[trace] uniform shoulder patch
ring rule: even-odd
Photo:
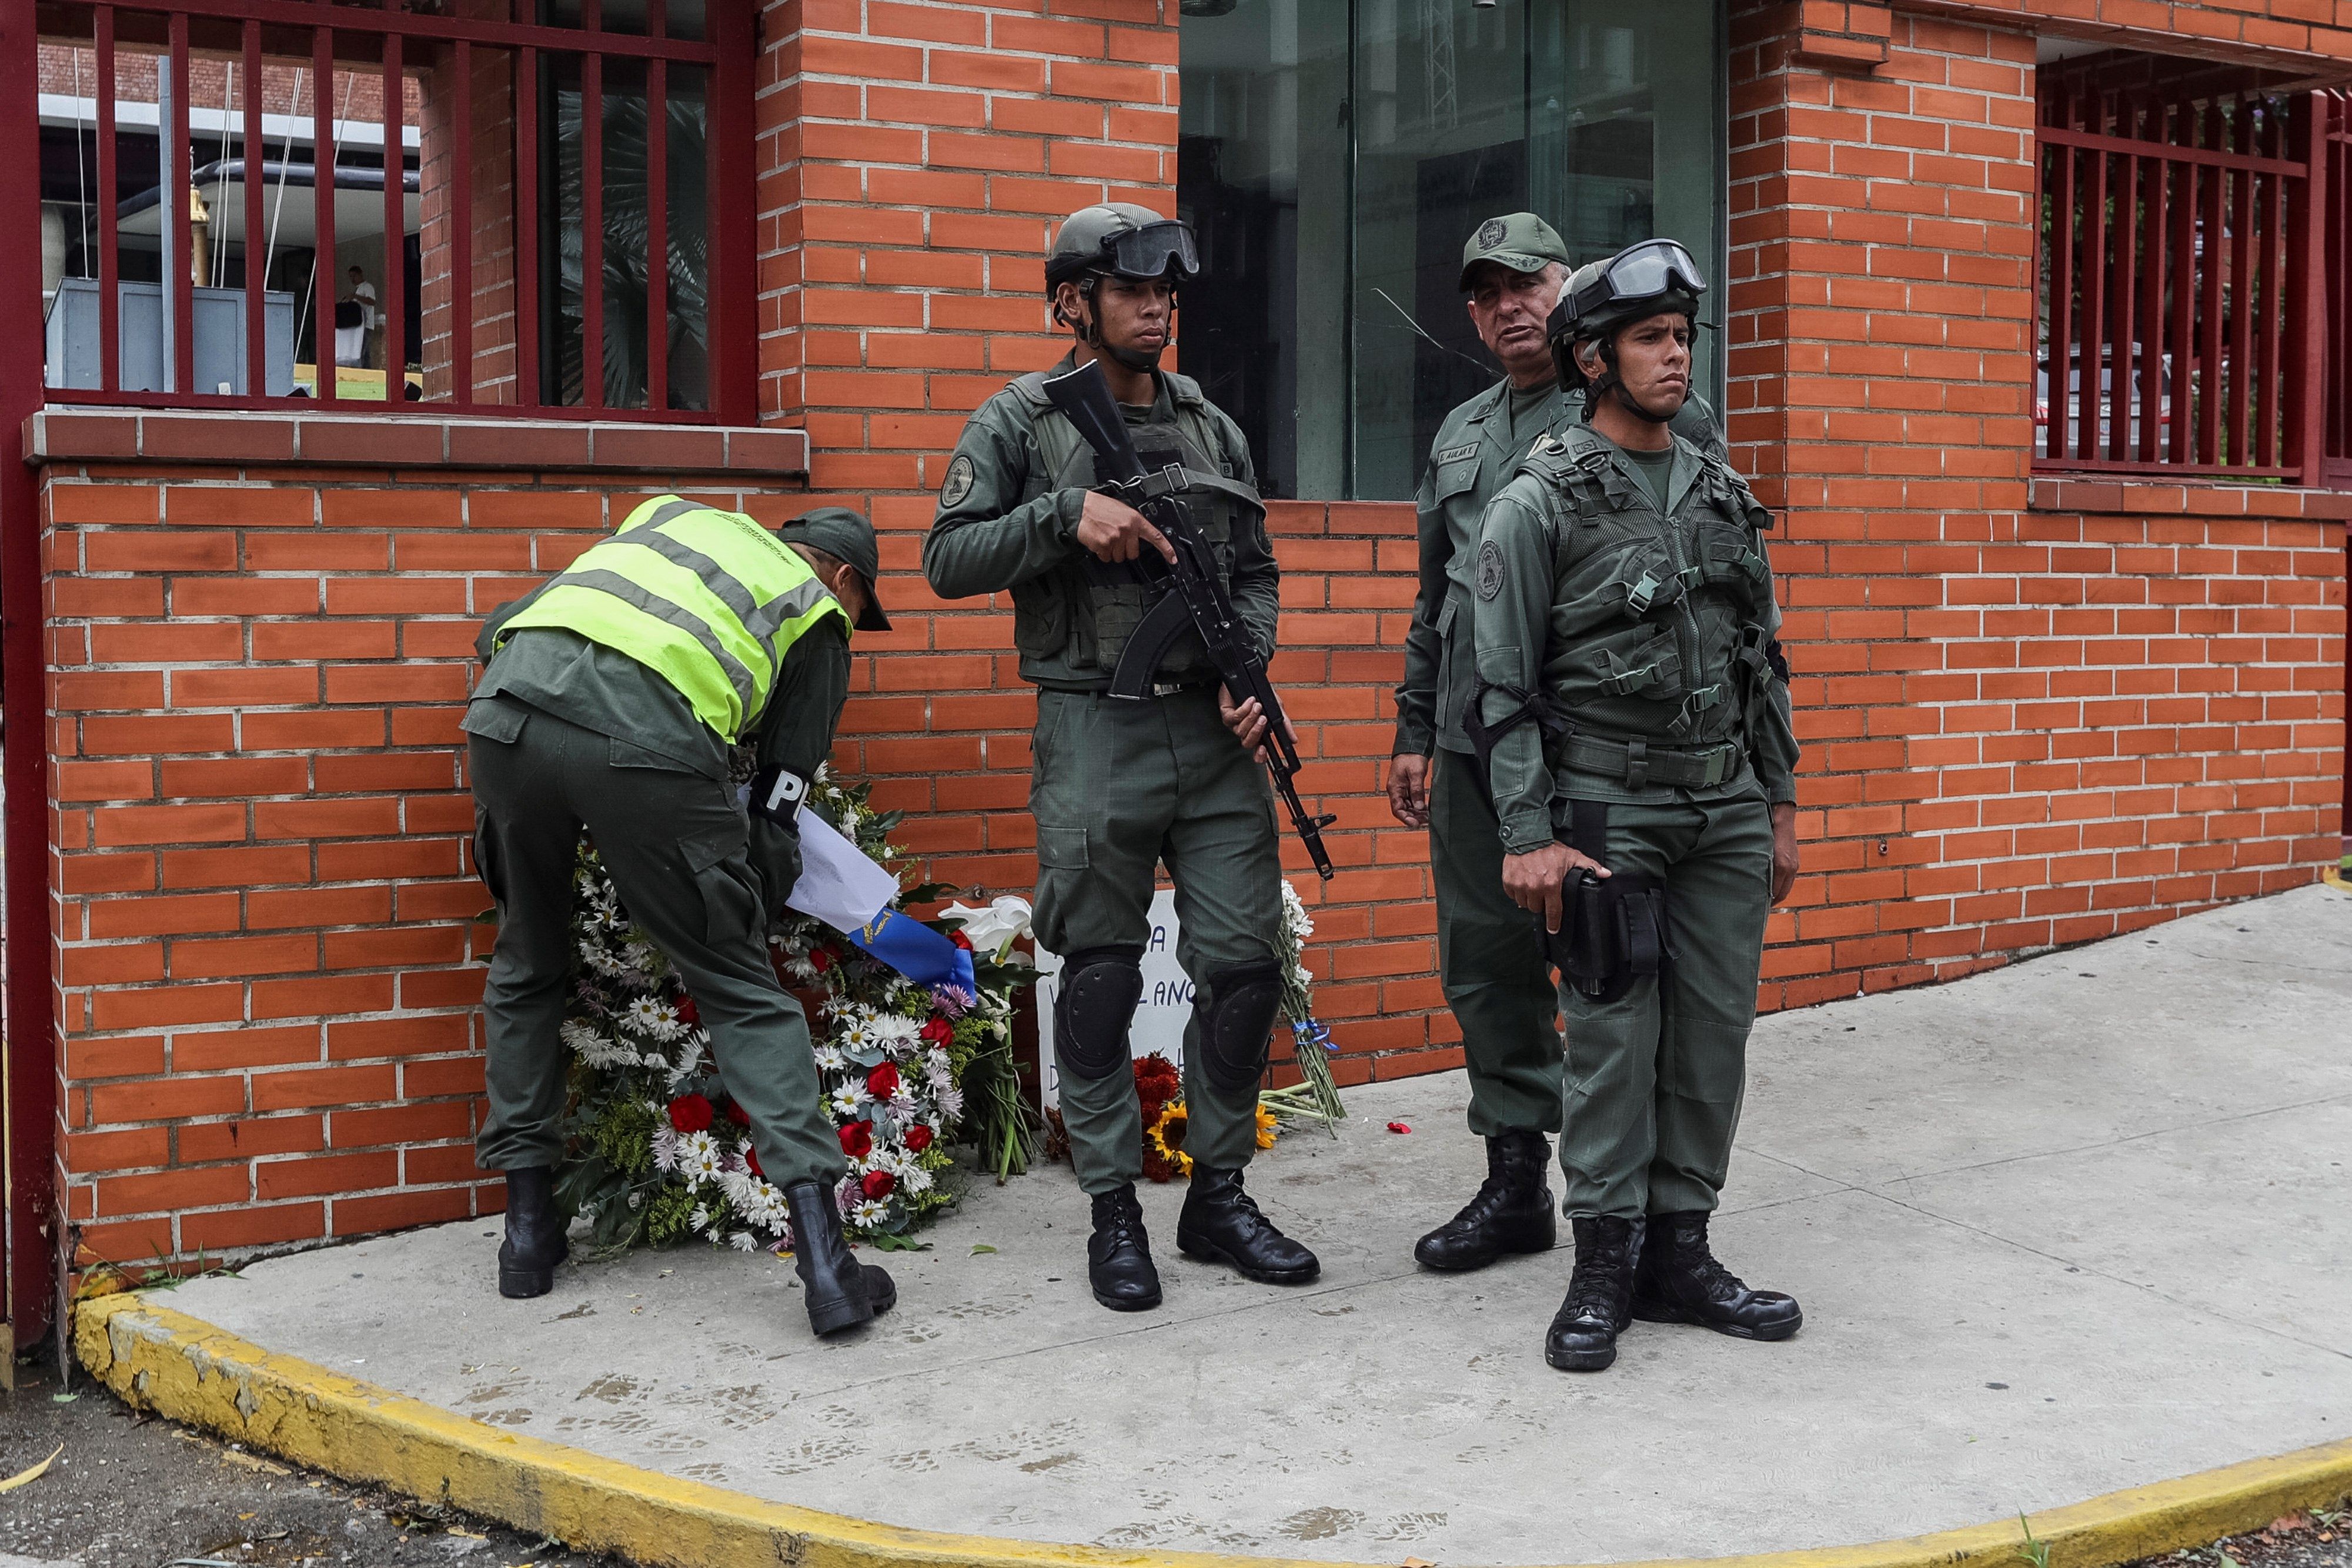
[[[1498,543],[1491,539],[1482,542],[1477,560],[1476,592],[1481,601],[1490,601],[1496,599],[1503,587],[1506,571],[1503,553]]]
[[[975,467],[969,455],[957,455],[950,465],[940,492],[940,504],[944,508],[951,508],[959,505],[971,494],[975,483]]]
[[[1475,441],[1443,449],[1433,454],[1432,463],[1439,465],[1475,456],[1479,450],[1479,444]]]

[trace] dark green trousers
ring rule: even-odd
[[[1192,687],[1146,702],[1125,701],[1096,694],[1039,690],[1031,803],[1038,832],[1039,879],[1034,909],[1036,939],[1051,952],[1149,942],[1156,866],[1164,862],[1174,886],[1179,959],[1199,998],[1224,967],[1275,957],[1280,932],[1280,869],[1271,792],[1264,770],[1219,720],[1214,688]],[[1060,1107],[1081,1187],[1091,1195],[1110,1191],[1141,1175],[1141,1115],[1129,1071],[1089,1081],[1072,1073],[1065,1057],[1059,1075]],[[1255,1154],[1256,1087],[1222,1091],[1202,1072],[1197,1018],[1185,1028],[1183,1072],[1187,1128],[1183,1148],[1199,1165],[1240,1169]]]
[[[658,755],[507,698],[473,704],[466,720],[478,827],[476,865],[498,904],[499,923],[484,996],[489,1119],[478,1138],[478,1163],[487,1170],[551,1166],[562,1154],[568,1054],[558,1035],[570,987],[575,850],[585,827],[632,919],[670,960],[697,1007],[727,1093],[744,1110],[763,1171],[780,1187],[808,1179],[833,1185],[847,1168],[824,1107],[804,1013],[769,966],[761,889],[747,856],[747,821],[730,787]]]
[[[1557,994],[1544,948],[1527,915],[1502,891],[1500,824],[1475,757],[1439,747],[1431,760],[1430,832],[1442,986],[1462,1032],[1471,1097],[1467,1122],[1474,1135],[1492,1137],[1515,1129],[1556,1133],[1560,1129],[1563,1064]]]
[[[1566,1131],[1559,1146],[1570,1217],[1631,1217],[1713,1209],[1725,1179],[1744,1091],[1746,1045],[1753,1020],[1763,934],[1770,902],[1772,837],[1769,805],[1751,783],[1744,794],[1704,803],[1610,804],[1605,863],[1612,871],[1662,877],[1667,887],[1669,935],[1677,955],[1664,976],[1637,979],[1618,1001],[1598,1005],[1567,986],[1559,990],[1567,1033]]]

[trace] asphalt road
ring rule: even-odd
[[[81,1376],[75,1379],[70,1398],[60,1399],[54,1371],[19,1366],[19,1390],[0,1396],[0,1482],[62,1448],[45,1474],[0,1496],[0,1568],[162,1568],[199,1562],[236,1568],[325,1568],[330,1564],[392,1568],[461,1563],[469,1568],[633,1568],[621,1558],[583,1556],[504,1527],[304,1471],[163,1420],[142,1416]]]

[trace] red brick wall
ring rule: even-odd
[[[68,456],[43,471],[50,632],[61,1187],[86,1258],[130,1259],[310,1240],[470,1214],[478,1200],[471,1147],[481,1070],[474,1011],[483,971],[467,958],[470,920],[487,905],[464,849],[472,825],[457,728],[480,614],[571,559],[651,491],[684,488],[730,507],[777,508],[725,474],[558,475],[467,466],[528,440],[551,464],[587,458],[589,431],[454,426],[365,421],[305,421],[297,469],[290,421],[149,420],[144,462]],[[48,441],[87,454],[134,451],[131,420],[48,415]],[[704,430],[762,476],[787,465],[789,437]],[[602,428],[619,451],[651,434]],[[363,454],[414,467],[351,466]]]
[[[1773,925],[1766,1000],[1786,1005],[1956,974],[2036,947],[2107,935],[2211,902],[2307,882],[2334,850],[2343,741],[2345,499],[2264,490],[2034,484],[2029,473],[2034,320],[2033,37],[1998,26],[1895,12],[1885,58],[1868,70],[1821,67],[1792,5],[1734,13],[1730,427],[1743,463],[1785,520],[1772,553],[1782,578],[1800,732],[1808,747],[1800,812],[1809,873]]]

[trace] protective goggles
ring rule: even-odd
[[[1620,302],[1654,298],[1676,292],[1699,297],[1707,287],[1702,273],[1686,247],[1671,239],[1656,239],[1634,245],[1601,265],[1595,274],[1572,288],[1566,303],[1570,319],[1587,319]]]
[[[1108,272],[1131,279],[1151,279],[1172,275],[1184,279],[1199,275],[1200,266],[1192,231],[1188,225],[1177,220],[1164,220],[1106,237],[1101,244]]]

